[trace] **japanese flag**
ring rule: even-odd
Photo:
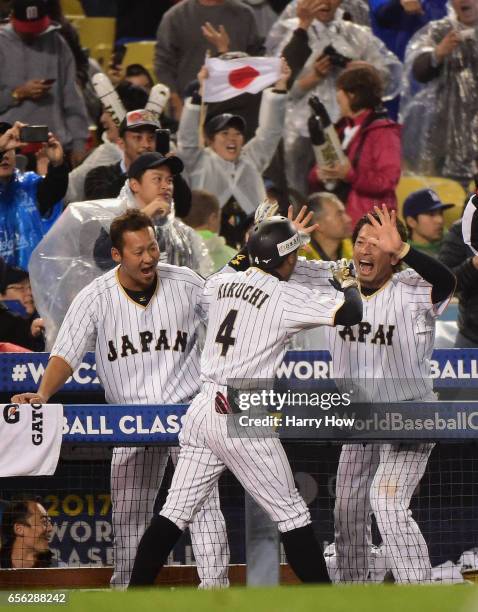
[[[478,192],[470,198],[465,208],[462,218],[462,233],[464,242],[470,247],[474,254],[478,254]]]
[[[206,65],[209,75],[204,84],[204,93],[203,98],[205,102],[217,102],[227,100],[246,92],[255,94],[278,81],[280,77],[281,58],[257,57],[245,57],[228,60],[223,60],[216,58],[206,58]]]

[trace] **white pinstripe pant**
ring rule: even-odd
[[[337,475],[335,512],[335,543],[339,581],[352,582],[366,582],[368,578],[371,542],[371,513],[374,513],[396,583],[428,582],[431,578],[431,566],[426,543],[409,508],[411,498],[425,471],[428,460],[434,444],[346,444],[342,448]]]
[[[112,586],[126,587],[129,582],[139,542],[153,515],[154,504],[163,478],[169,455],[176,464],[179,452],[178,448],[156,447],[145,448],[141,447],[129,448],[114,448],[111,469],[111,489],[115,568],[111,581]],[[201,511],[196,516],[190,527],[192,545],[202,588],[228,586],[229,548],[225,522],[220,507],[218,487],[213,487]]]
[[[202,506],[224,470],[228,468],[245,488],[277,524],[280,531],[285,532],[308,525],[311,521],[309,510],[296,488],[288,459],[278,438],[230,437],[227,426],[228,416],[216,412],[213,404],[217,387],[209,385],[207,389],[196,396],[187,413],[180,436],[181,448],[177,466],[166,502],[160,514],[173,522],[181,529],[185,529]]]

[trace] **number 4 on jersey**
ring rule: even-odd
[[[222,344],[221,356],[225,357],[229,349],[229,347],[234,345],[236,340],[232,335],[233,330],[238,311],[234,309],[231,309],[224,319],[219,328],[216,338],[216,343]]]

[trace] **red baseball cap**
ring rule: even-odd
[[[37,35],[42,33],[51,25],[51,20],[47,13],[47,6],[45,0],[15,0],[13,5],[12,24],[15,31],[21,34],[32,34]]]

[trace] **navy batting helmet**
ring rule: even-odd
[[[300,248],[304,243],[296,229],[290,220],[282,216],[272,216],[260,222],[251,230],[247,244],[250,258],[251,264],[265,270],[270,270],[279,266],[285,259],[287,255]]]

